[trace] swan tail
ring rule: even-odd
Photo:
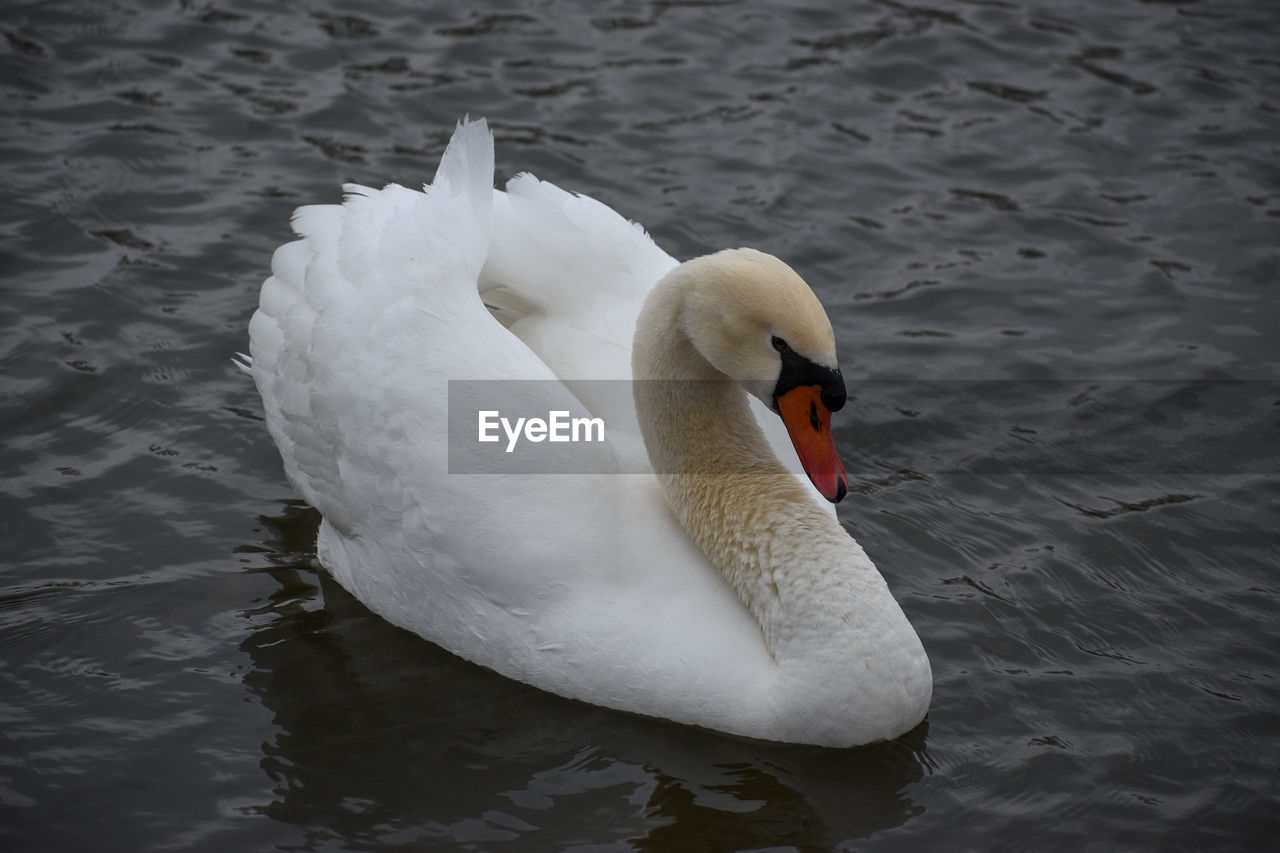
[[[277,249],[250,328],[250,367],[262,397],[268,427],[280,450],[287,476],[303,498],[321,511],[336,530],[345,534],[357,529],[363,514],[388,507],[387,487],[396,478],[372,444],[379,438],[367,425],[386,426],[391,415],[431,419],[432,414],[376,411],[381,406],[393,406],[402,389],[417,388],[433,359],[432,342],[457,336],[452,330],[489,319],[475,286],[489,249],[492,209],[493,143],[485,121],[461,122],[444,155],[435,178],[423,194],[392,183],[380,190],[347,184],[343,204],[299,207],[291,221],[299,239]],[[380,394],[366,386],[371,375],[382,385]]]

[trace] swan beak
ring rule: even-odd
[[[777,407],[795,448],[800,461],[814,486],[828,500],[834,503],[839,502],[847,494],[847,474],[836,452],[831,427],[831,411],[822,400],[820,385],[808,385],[795,387],[776,399]]]

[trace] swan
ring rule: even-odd
[[[933,689],[929,662],[920,641],[872,561],[836,520],[832,504],[846,495],[847,481],[833,444],[829,418],[846,400],[831,324],[810,287],[783,261],[755,250],[734,248],[678,264],[640,228],[601,203],[522,173],[495,191],[493,136],[483,119],[459,122],[432,183],[423,188],[346,186],[343,204],[300,207],[291,222],[299,239],[278,248],[249,327],[250,351],[240,362],[260,391],[267,425],[293,487],[322,514],[316,558],[340,584],[381,617],[477,664],[563,697],[750,738],[843,747],[891,739],[915,727],[927,713]],[[501,442],[479,448],[475,413],[457,392],[466,380],[515,414],[558,412],[602,419],[604,440],[535,447],[550,454],[531,468],[510,463]]]

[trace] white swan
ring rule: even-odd
[[[460,124],[426,193],[392,185],[380,190],[348,185],[344,204],[299,208],[292,223],[302,239],[279,248],[250,326],[252,372],[289,480],[324,517],[317,544],[319,559],[342,585],[382,617],[485,667],[568,698],[762,739],[846,747],[895,737],[913,728],[926,714],[933,684],[926,652],[875,567],[810,487],[778,461],[796,458],[771,407],[780,408],[815,486],[831,501],[843,496],[846,482],[830,436],[829,413],[845,401],[830,323],[809,287],[782,261],[749,249],[726,251],[678,265],[639,228],[595,200],[574,196],[525,174],[494,191],[492,137],[483,121]],[[449,432],[450,379],[503,380],[482,387],[508,391],[513,415],[563,411],[605,418],[607,444],[541,446],[568,463],[590,460],[581,474],[449,473],[449,445],[473,438]],[[605,384],[565,385],[561,379],[634,378],[635,396],[604,393]]]

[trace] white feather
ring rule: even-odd
[[[392,185],[380,190],[348,185],[344,204],[301,207],[292,220],[300,239],[279,248],[250,326],[251,356],[238,364],[253,373],[288,476],[303,498],[323,513],[317,555],[340,583],[385,618],[486,667],[551,691],[603,705],[764,738],[846,744],[894,736],[923,716],[929,697],[917,687],[905,711],[874,688],[860,698],[810,673],[787,682],[748,606],[673,518],[655,477],[633,473],[647,465],[631,398],[569,390],[562,380],[631,378],[632,335],[649,291],[677,264],[637,226],[598,202],[522,174],[495,192],[492,139],[484,121],[460,123],[432,184],[419,192]],[[449,379],[546,380],[522,386],[521,409],[605,415],[613,430],[584,475],[449,474],[447,404]],[[853,620],[887,625],[888,657],[928,671],[927,658],[864,554],[874,581]],[[800,470],[776,416],[753,402],[755,416],[793,472]],[[783,538],[802,536],[786,518],[754,520]]]

